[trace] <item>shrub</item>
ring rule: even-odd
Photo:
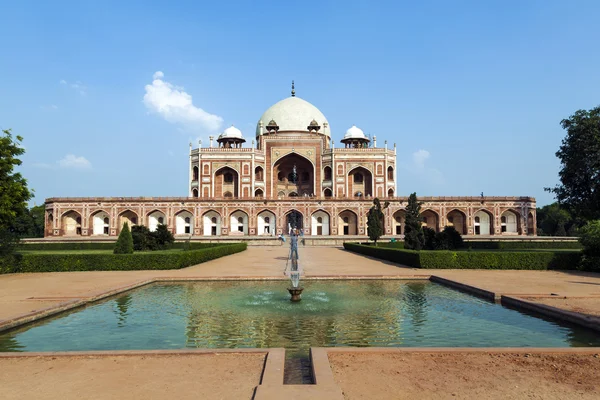
[[[123,226],[113,250],[114,254],[129,254],[133,253],[133,241],[131,233],[128,223],[124,222]]]
[[[17,249],[17,251],[59,251],[82,250],[113,250],[115,245],[115,241],[111,242],[106,242],[69,242],[47,243],[21,243]],[[216,243],[194,242],[190,242],[188,247],[192,250],[227,245],[229,243]],[[173,249],[183,249],[185,245],[185,242],[175,242],[172,246]],[[132,236],[134,230],[136,226],[132,227]],[[189,239],[185,241],[189,243]]]
[[[581,252],[511,252],[505,251],[497,252],[487,251],[483,252],[471,251],[417,251],[368,246],[355,243],[344,243],[345,249],[366,255],[414,267],[418,267],[426,269],[498,269],[553,270],[557,269],[568,270],[577,269],[581,259]]]
[[[576,241],[544,241],[512,240],[506,241],[469,241],[465,242],[465,247],[473,249],[488,249],[511,250],[552,249],[581,249],[581,244]]]
[[[433,240],[433,248],[437,250],[448,250],[459,249],[464,247],[464,242],[461,235],[455,228],[451,226],[446,226],[443,231],[436,234]]]
[[[247,247],[247,243],[235,243],[231,244],[188,251],[151,252],[128,254],[103,254],[91,253],[67,254],[63,253],[31,254],[18,254],[11,264],[4,264],[0,260],[0,272],[5,273],[28,272],[92,271],[97,270],[109,271],[124,270],[163,270],[178,269],[201,263],[227,255],[244,251]]]
[[[174,242],[174,237],[172,233],[168,230],[167,226],[163,224],[159,224],[154,232],[152,232],[152,236],[153,236],[159,249],[170,249]]]
[[[133,240],[133,247],[135,251],[139,251],[156,250],[158,247],[155,238],[147,227],[142,225],[136,225],[132,227],[131,233]]]
[[[580,242],[583,247],[583,251],[582,268],[587,270],[596,271],[600,271],[600,220],[588,222],[584,227],[580,229]]]
[[[436,233],[434,229],[428,227],[424,227],[422,228],[424,239],[424,244],[423,249],[432,250],[435,248],[435,239]]]

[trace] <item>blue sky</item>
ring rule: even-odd
[[[187,196],[188,143],[235,124],[250,141],[257,120],[270,105],[289,95],[291,79],[295,79],[297,95],[317,106],[328,117],[336,143],[353,123],[377,138],[378,145],[398,143],[398,193],[405,196],[414,191],[419,195],[534,195],[542,206],[553,199],[542,187],[556,185],[559,163],[554,154],[565,134],[558,123],[578,109],[588,109],[600,105],[600,53],[598,49],[600,1],[423,1],[373,2],[279,1],[275,2],[25,1],[12,2],[0,0],[0,126],[24,137],[26,150],[21,170],[35,191],[35,204],[49,197],[78,196]]]

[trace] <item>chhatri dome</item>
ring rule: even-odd
[[[241,131],[232,125],[224,130],[219,136],[218,139],[244,139]]]
[[[345,135],[343,139],[367,139],[363,131],[359,128],[354,125],[352,127],[347,130]]]
[[[265,111],[257,124],[256,132],[256,136],[259,137],[271,122],[275,122],[279,132],[290,131],[294,131],[309,132],[308,127],[316,122],[320,128],[318,132],[330,137],[330,129],[327,120],[321,111],[316,107],[310,103],[296,96],[293,83],[292,84],[292,92],[291,96],[278,102]]]

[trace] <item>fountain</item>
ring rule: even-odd
[[[301,300],[301,295],[304,288],[300,287],[300,278],[301,272],[298,261],[298,235],[295,229],[292,228],[290,238],[290,254],[288,259],[286,263],[286,269],[284,275],[290,266],[289,276],[291,281],[291,287],[288,288],[288,292],[290,293],[292,302],[297,302]]]

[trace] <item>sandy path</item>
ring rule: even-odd
[[[264,354],[237,354],[230,354],[120,356],[0,358],[0,376],[1,398],[5,400],[20,399],[60,400],[101,399],[251,399],[255,388],[259,384],[265,358]]]
[[[408,353],[384,353],[330,353],[329,358],[336,382],[342,389],[345,399],[351,400],[358,399],[486,399],[600,399],[600,357],[587,354],[533,354],[529,355],[505,353],[498,354],[474,353]]]

